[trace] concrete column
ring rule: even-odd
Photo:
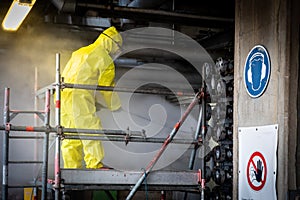
[[[288,182],[289,190],[295,190],[300,188],[300,127],[299,123],[300,117],[299,113],[300,97],[299,85],[300,83],[299,76],[300,48],[300,4],[299,0],[293,0],[290,4],[290,21],[290,35],[289,50],[290,58],[289,56],[290,70],[290,84],[289,111],[290,115],[289,120],[289,131],[288,152],[289,156],[288,165]],[[296,151],[298,147],[298,152]]]
[[[234,86],[235,90],[234,95],[234,148],[235,152],[233,160],[238,161],[238,127],[246,127],[279,124],[278,144],[277,185],[277,195],[278,199],[286,199],[288,189],[295,188],[295,159],[297,120],[297,101],[298,67],[299,63],[291,58],[292,52],[299,49],[299,42],[292,44],[292,35],[295,34],[292,26],[298,23],[299,27],[299,20],[292,20],[293,12],[297,12],[293,8],[293,4],[300,4],[295,0],[236,0],[235,23],[235,63]],[[269,52],[271,64],[271,74],[269,83],[265,92],[261,97],[254,99],[249,96],[246,91],[243,80],[244,65],[249,51],[257,44],[263,45]],[[238,199],[238,163],[234,161],[234,199]]]

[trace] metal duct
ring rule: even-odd
[[[50,16],[45,16],[45,21],[47,22],[51,22],[61,24],[65,24],[82,26],[99,27],[110,27],[111,25],[111,18],[103,18],[95,16],[83,17],[69,15],[74,13],[76,13],[75,12],[77,5],[76,0],[51,0],[51,1],[58,10],[62,13],[70,13],[66,15]]]
[[[137,8],[132,6],[141,6],[145,7],[152,6],[158,6],[164,3],[165,0],[156,0],[146,1],[137,0],[132,2],[128,4],[128,0],[120,0],[119,3],[124,5],[129,4],[126,6],[117,6],[96,4],[82,3],[76,3],[76,0],[50,0],[57,8],[61,12],[74,13],[77,8],[93,9],[101,13],[101,17],[109,17],[131,19],[135,20],[137,19],[163,23],[182,24],[194,26],[200,26],[210,28],[219,27],[217,28],[223,27],[234,26],[234,20],[230,18],[222,18],[216,17],[202,16],[191,14],[179,12],[159,10],[144,8]]]
[[[154,8],[159,6],[165,2],[167,0],[136,0],[132,1],[132,2],[128,4],[128,7],[146,8]]]
[[[142,8],[154,8],[159,6],[163,4],[166,0],[136,0],[132,1],[128,0],[119,0],[119,6],[131,7]]]
[[[120,0],[119,3],[120,6],[130,7],[139,8],[155,8],[159,6],[165,2],[167,0],[136,0],[132,1],[128,0]],[[126,19],[122,19],[121,22],[122,26],[126,23],[133,23],[133,20]]]
[[[44,19],[46,23],[65,24],[78,26],[97,27],[110,27],[111,25],[111,19],[109,18],[91,17],[83,17],[68,15],[58,15],[56,16],[46,15]]]
[[[51,1],[56,8],[61,12],[74,13],[75,11],[76,5],[76,1],[74,0],[51,0]]]

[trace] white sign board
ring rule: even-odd
[[[278,125],[267,125],[269,126],[249,127],[239,127],[239,175],[238,179],[239,183],[238,187],[240,200],[257,200],[270,199],[274,200],[277,199],[276,190],[277,159],[277,155],[276,154],[277,150],[278,130]]]

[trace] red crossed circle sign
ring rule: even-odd
[[[253,190],[257,191],[261,190],[264,186],[266,181],[267,171],[267,167],[265,159],[263,155],[259,152],[254,152],[251,156],[248,162],[247,167],[247,173],[246,171],[247,176],[247,180],[249,185]]]

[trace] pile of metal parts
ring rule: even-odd
[[[212,116],[210,121],[211,127],[211,136],[213,141],[217,143],[205,157],[206,167],[206,195],[207,199],[232,199],[233,169],[233,138],[233,85],[233,60],[220,58],[217,59],[215,68],[211,68],[206,70],[209,72],[206,77],[207,81],[211,83],[211,93],[217,96],[217,102],[212,103]],[[213,69],[217,69],[216,73]]]

